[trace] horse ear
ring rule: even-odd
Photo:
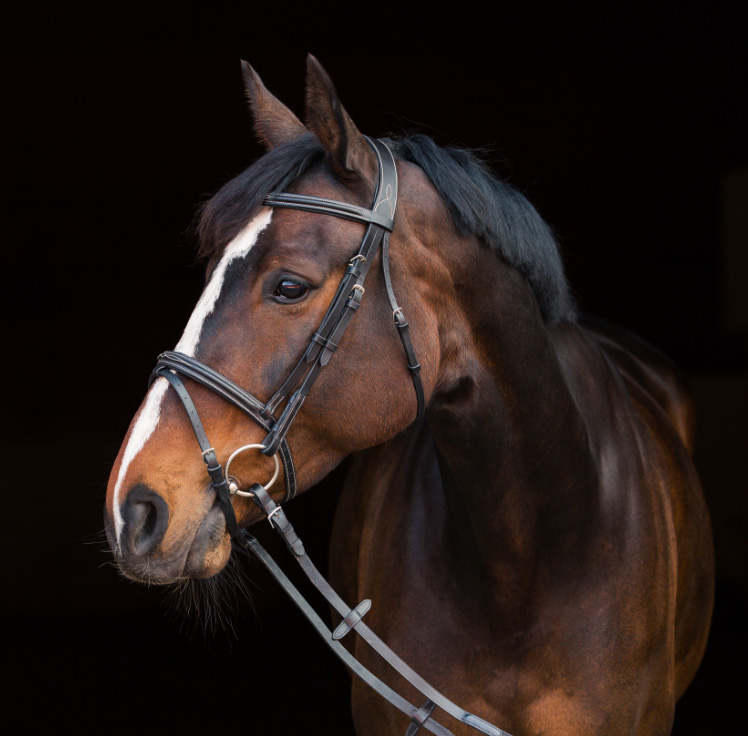
[[[255,132],[262,143],[270,149],[291,141],[295,140],[308,131],[293,112],[268,91],[257,73],[246,61],[242,60],[241,64],[247,98],[254,120],[254,126]]]
[[[346,182],[353,183],[361,178],[373,185],[378,171],[376,158],[371,148],[339,101],[330,77],[315,57],[309,53],[307,60],[307,85],[306,90],[307,126],[318,138],[326,151],[328,162],[338,176]]]

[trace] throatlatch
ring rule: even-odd
[[[266,404],[223,375],[192,357],[175,351],[168,351],[160,355],[148,385],[161,376],[169,382],[186,410],[232,538],[239,547],[254,554],[275,578],[329,646],[348,668],[411,719],[406,736],[414,736],[423,728],[439,736],[451,736],[451,732],[431,717],[437,707],[474,729],[489,736],[510,736],[506,732],[460,708],[428,684],[375,635],[362,620],[372,603],[366,599],[351,609],[332,588],[310,560],[301,541],[280,505],[276,504],[262,485],[255,484],[241,494],[249,497],[263,511],[311,582],[343,618],[333,633],[326,625],[257,540],[247,530],[239,530],[230,497],[240,491],[223,470],[210,443],[196,408],[179,374],[202,384],[244,412],[268,433],[261,445],[244,446],[241,450],[257,447],[266,455],[281,458],[286,486],[283,503],[296,495],[296,478],[292,457],[286,439],[289,428],[320,372],[328,363],[365,292],[364,281],[377,252],[381,248],[385,288],[413,381],[417,402],[416,420],[424,414],[425,401],[418,363],[409,333],[408,323],[395,298],[389,271],[389,239],[394,223],[398,187],[395,161],[390,150],[382,141],[367,139],[379,162],[379,181],[372,210],[319,197],[286,193],[271,193],[263,201],[266,206],[296,209],[348,219],[368,225],[362,244],[351,260],[327,312],[304,353],[288,377]],[[354,630],[427,699],[421,707],[414,706],[371,673],[342,646],[339,640]],[[273,416],[285,399],[286,403],[278,419]]]

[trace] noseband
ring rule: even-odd
[[[412,719],[405,736],[413,736],[424,728],[440,736],[452,736],[450,732],[430,716],[437,706],[474,729],[489,736],[509,736],[506,732],[457,706],[428,684],[391,650],[361,621],[372,601],[364,600],[351,610],[325,580],[306,554],[302,543],[281,506],[275,503],[261,484],[253,484],[248,491],[241,491],[228,475],[229,465],[236,455],[248,449],[257,449],[276,460],[275,481],[278,471],[278,455],[283,466],[286,490],[282,503],[293,498],[297,492],[295,471],[286,436],[293,421],[322,369],[328,364],[365,293],[364,282],[377,252],[381,247],[384,282],[394,321],[404,349],[417,400],[416,421],[424,414],[425,402],[420,370],[409,334],[409,325],[395,298],[389,270],[389,238],[393,229],[398,190],[397,172],[394,158],[389,148],[381,141],[366,138],[377,158],[379,169],[378,185],[372,209],[314,196],[285,193],[270,193],[263,201],[264,206],[295,209],[338,217],[368,225],[361,247],[351,260],[326,313],[304,353],[282,385],[265,404],[231,380],[193,357],[174,351],[162,352],[150,377],[149,386],[160,376],[169,382],[186,410],[232,538],[240,547],[253,553],[272,574],[334,652],[355,674]],[[343,618],[333,633],[254,537],[245,530],[239,530],[231,500],[235,493],[250,497],[266,515],[310,580]],[[208,438],[193,401],[179,375],[198,382],[243,411],[267,433],[261,444],[243,446],[231,454],[224,471]],[[353,629],[393,667],[428,698],[422,707],[417,708],[391,689],[357,661],[339,641]],[[277,420],[274,414],[286,398],[286,403]]]

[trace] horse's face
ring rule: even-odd
[[[365,229],[362,224],[302,211],[261,208],[230,243],[213,256],[208,266],[206,287],[176,349],[194,356],[248,390],[262,401],[267,401],[292,370],[327,311],[349,261],[361,243]],[[108,487],[106,511],[109,540],[122,570],[133,579],[164,583],[187,577],[208,577],[226,565],[231,549],[225,523],[185,410],[163,377],[156,380],[131,425],[113,469]],[[320,480],[350,452],[381,443],[406,427],[415,417],[416,400],[386,296],[378,255],[367,278],[365,298],[328,366],[321,373],[288,435],[301,492]],[[266,433],[247,416],[203,386],[185,379],[209,438],[222,465],[237,447],[262,441]],[[294,186],[295,191],[370,207],[376,166],[364,159],[358,162],[355,176],[341,176],[340,161],[328,152],[327,159]],[[252,482],[266,483],[273,472],[273,461],[258,452],[244,452],[231,463],[231,474],[245,490]],[[408,257],[398,257],[396,266],[400,300],[412,323],[421,321],[415,302],[418,289],[410,282]],[[234,497],[233,505],[241,527],[260,519],[258,508],[245,498]],[[407,253],[397,228],[392,238],[392,255]],[[333,109],[330,92],[320,104]],[[273,490],[276,498],[282,497],[282,481]],[[265,139],[279,132],[265,128]],[[423,340],[426,325],[415,340]]]

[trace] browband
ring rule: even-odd
[[[315,196],[286,193],[272,193],[264,198],[263,204],[270,207],[289,208],[335,216],[366,224],[375,224],[391,233],[394,227],[394,222],[392,218],[384,216],[372,210],[368,210],[354,205]]]

